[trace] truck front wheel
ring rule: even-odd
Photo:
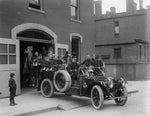
[[[120,106],[122,106],[126,104],[128,97],[127,92],[127,88],[125,87],[121,89],[122,96],[123,96],[125,97],[115,99],[115,103]]]
[[[100,86],[98,85],[96,85],[92,87],[91,94],[91,101],[94,108],[98,110],[102,107],[104,101],[104,97],[103,92]]]
[[[44,79],[41,84],[41,94],[45,97],[52,97],[52,96],[54,93],[54,87],[52,81],[49,79]]]

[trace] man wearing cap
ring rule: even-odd
[[[10,98],[10,106],[12,106],[17,105],[14,100],[14,98],[16,94],[16,90],[17,86],[15,80],[14,81],[15,75],[16,74],[12,73],[10,75],[9,84]]]
[[[72,80],[72,81],[74,84],[76,79],[77,81],[77,77],[79,65],[77,62],[77,58],[75,56],[72,58],[72,62],[69,63],[67,68],[69,73],[70,73]]]

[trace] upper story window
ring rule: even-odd
[[[70,3],[71,11],[71,19],[78,20],[79,20],[79,0],[71,0],[71,5]]]
[[[122,57],[121,54],[121,48],[114,48],[114,58],[118,59]]]
[[[30,8],[38,10],[42,10],[42,0],[30,0],[29,4],[29,8]]]
[[[115,32],[115,36],[118,36],[119,34],[119,30],[120,32],[119,27],[119,21],[114,21]]]

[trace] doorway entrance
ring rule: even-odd
[[[54,51],[54,45],[53,38],[49,35],[46,33],[39,30],[35,30],[35,29],[33,30],[28,30],[21,32],[17,34],[17,37],[20,41],[20,82],[21,88],[25,88],[33,86],[31,84],[32,79],[31,75],[31,64],[32,62],[29,63],[30,65],[27,65],[27,60],[25,59],[28,59],[30,58],[30,61],[34,55],[35,52],[37,52],[42,55],[43,55],[43,48],[46,55],[49,49]],[[29,67],[26,67],[27,66]]]
[[[73,57],[74,55],[77,59],[77,61],[79,61],[81,57],[80,58],[81,50],[81,46],[80,37],[76,36],[74,36],[72,37],[71,46],[71,53]]]

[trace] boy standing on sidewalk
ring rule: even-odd
[[[10,106],[12,106],[17,105],[14,100],[14,98],[16,94],[16,90],[17,86],[15,80],[14,81],[15,75],[16,74],[12,73],[10,75],[9,84],[10,98]]]

